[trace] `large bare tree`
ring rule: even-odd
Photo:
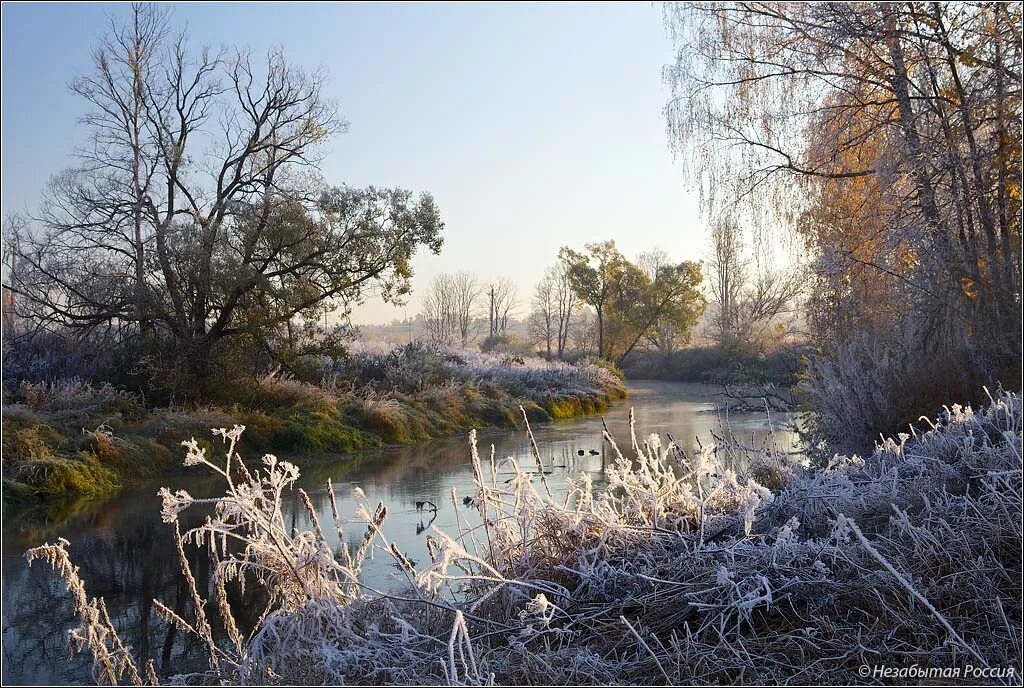
[[[259,59],[246,51],[191,52],[185,32],[172,34],[165,10],[149,5],[134,5],[127,23],[115,23],[94,54],[93,72],[74,81],[73,88],[93,109],[82,121],[92,134],[78,166],[53,178],[36,228],[19,242],[19,270],[8,285],[30,309],[38,324],[89,333],[114,330],[121,340],[147,336],[163,343],[201,386],[210,375],[213,355],[226,341],[246,337],[267,344],[292,331],[295,318],[315,322],[328,310],[344,316],[349,305],[374,292],[395,301],[407,293],[411,257],[420,245],[439,251],[442,224],[432,198],[400,190],[328,188],[317,173],[327,140],[347,127],[323,92],[324,74],[297,69],[276,50]]]

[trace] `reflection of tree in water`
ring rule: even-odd
[[[89,595],[104,597],[115,627],[139,658],[153,658],[160,673],[172,673],[205,667],[205,655],[194,638],[180,634],[175,627],[157,614],[152,599],[158,599],[187,619],[195,613],[180,569],[170,527],[153,514],[132,514],[136,517],[128,528],[123,521],[112,528],[96,530],[72,519],[60,534],[70,538],[72,559],[78,564]],[[5,584],[3,590],[3,683],[56,682],[89,682],[91,661],[85,655],[70,656],[66,632],[78,623],[63,583],[48,566],[27,567],[23,559],[15,553],[4,554],[3,565]],[[243,632],[254,625],[259,611],[265,607],[266,599],[258,585],[246,586],[244,599],[237,585],[227,589]],[[186,547],[189,563],[200,590],[213,591],[211,560],[206,548]],[[219,620],[215,603],[205,610],[212,622]],[[188,525],[197,525],[204,516],[197,511]],[[52,540],[58,535],[51,532],[46,537]]]

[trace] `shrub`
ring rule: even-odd
[[[890,335],[861,334],[829,355],[819,353],[808,357],[807,368],[796,388],[806,410],[805,429],[812,444],[824,446],[826,454],[837,451],[862,451],[870,447],[879,437],[904,432],[922,416],[951,398],[974,400],[980,396],[985,381],[967,351],[952,351],[942,354],[930,354]]]
[[[625,372],[613,362],[599,357],[585,357],[577,363],[582,367],[595,366],[609,372],[617,378],[620,382],[624,382],[626,378]]]
[[[71,378],[39,383],[22,382],[19,391],[19,395],[27,407],[35,411],[50,413],[71,410],[80,410],[90,413],[97,413],[122,407],[131,409],[131,413],[138,413],[142,404],[135,395],[126,391],[118,390],[108,383],[102,383],[96,386],[79,378]]]
[[[484,353],[493,353],[524,357],[532,354],[533,350],[530,344],[513,334],[506,333],[493,335],[486,337],[480,344],[480,351]]]

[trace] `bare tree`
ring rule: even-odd
[[[597,319],[593,308],[584,304],[580,309],[578,316],[574,318],[568,335],[574,350],[582,354],[596,354],[599,347]]]
[[[747,257],[741,229],[735,222],[727,219],[716,222],[711,231],[711,249],[707,264],[713,304],[711,322],[717,343],[726,348],[764,348],[771,333],[776,341],[780,332],[770,330],[772,326],[781,324],[780,319],[796,310],[799,298],[806,285],[805,275],[795,264],[783,269],[772,268],[766,260],[752,260]]]
[[[463,271],[453,274],[453,299],[456,329],[462,348],[467,348],[476,335],[478,323],[477,310],[479,300],[482,295],[483,289],[478,280],[473,274]]]
[[[451,274],[442,273],[436,276],[424,296],[423,314],[428,336],[434,342],[447,345],[459,345],[463,348],[467,348],[475,335],[478,322],[477,315],[477,304],[484,291],[476,277],[467,271]]]
[[[122,24],[112,21],[110,33],[103,37],[93,53],[94,74],[77,77],[70,89],[89,103],[94,109],[80,120],[90,131],[89,143],[78,153],[94,184],[100,183],[121,189],[117,195],[97,195],[96,200],[109,215],[100,232],[107,233],[113,228],[123,226],[130,235],[130,242],[134,251],[133,266],[136,318],[140,324],[146,322],[145,228],[143,215],[146,197],[150,195],[159,167],[159,149],[153,140],[148,101],[168,30],[168,12],[154,4],[132,4],[130,21]]]
[[[532,311],[529,318],[529,332],[534,341],[543,345],[547,357],[551,358],[558,338],[557,323],[556,277],[553,269],[548,269],[535,288],[532,304]]]
[[[739,312],[742,295],[748,280],[748,262],[743,255],[743,245],[739,227],[735,222],[726,220],[717,222],[712,228],[710,236],[711,250],[707,263],[708,267],[709,285],[713,300],[713,308],[711,320],[717,342],[721,346],[728,346],[737,339],[738,335],[740,317]]]
[[[562,359],[566,353],[572,327],[582,304],[579,301],[572,287],[568,272],[563,264],[559,263],[550,270],[554,279],[554,299],[556,306],[556,327],[557,356]]]
[[[444,274],[439,274],[434,278],[424,294],[422,315],[428,339],[436,344],[450,345],[454,344],[454,336],[456,331],[452,293],[451,276]]]

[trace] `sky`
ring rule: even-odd
[[[560,246],[612,239],[627,257],[658,246],[680,261],[701,259],[707,244],[695,194],[684,187],[681,169],[669,149],[662,109],[669,95],[660,71],[674,56],[659,6],[644,4],[196,4],[172,4],[174,25],[188,24],[194,46],[244,46],[261,53],[280,46],[289,61],[308,69],[323,67],[329,76],[325,95],[335,100],[350,129],[332,141],[322,169],[328,183],[398,187],[433,193],[445,223],[445,244],[440,256],[422,253],[414,260],[413,292],[405,306],[394,307],[374,298],[353,309],[353,323],[375,323],[417,314],[424,289],[437,273],[468,269],[484,280],[505,276],[517,284],[524,315],[535,283],[556,258]],[[90,67],[90,51],[114,17],[126,17],[128,6],[108,3],[4,4],[2,10],[2,174],[0,180],[3,213],[35,209],[48,177],[75,163],[71,153],[84,136],[78,120],[88,109],[66,88],[70,80]]]

